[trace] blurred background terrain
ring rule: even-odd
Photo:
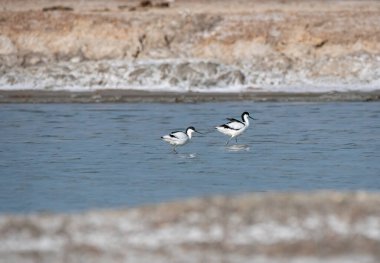
[[[245,92],[254,91],[287,92],[371,91],[378,90],[380,73],[380,1],[306,1],[302,0],[256,1],[241,0],[237,1],[163,1],[159,0],[135,1],[116,0],[106,1],[93,0],[83,1],[0,1],[0,89],[7,90],[27,89],[60,90],[133,89],[155,91]]]

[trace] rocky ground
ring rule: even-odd
[[[52,91],[65,89],[87,91],[117,89],[132,89],[183,92],[229,92],[289,92],[288,87],[292,87],[291,92],[329,92],[333,90],[348,92],[353,90],[366,92],[380,89],[380,2],[367,0],[361,1],[308,1],[304,0],[252,1],[245,0],[233,1],[222,0],[206,1],[195,0],[159,1],[94,0],[80,1],[18,1],[1,1],[0,9],[0,90],[38,89]]]
[[[133,209],[88,212],[77,214],[0,215],[0,262],[175,262],[307,262],[361,262],[374,263],[380,261],[380,195],[372,193],[346,193],[319,192],[304,194],[255,194],[237,197],[218,197],[192,200]]]

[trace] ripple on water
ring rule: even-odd
[[[235,145],[227,146],[226,147],[227,151],[232,152],[251,151],[250,150],[250,146],[245,144],[233,144]]]
[[[3,105],[0,114],[0,211],[24,212],[41,210],[68,211],[83,209],[146,204],[182,198],[218,194],[288,190],[306,191],[320,189],[355,190],[371,190],[380,191],[380,150],[380,125],[376,121],[379,113],[380,103],[322,103],[318,105],[305,103],[280,103],[225,102],[221,103],[179,104],[67,104]],[[243,111],[248,111],[258,118],[239,138],[236,144],[234,139],[225,147],[226,138],[212,128],[226,117],[239,117]],[[171,148],[159,138],[168,131],[175,129],[182,130],[190,125],[206,133],[201,136],[194,136],[189,144],[178,149],[178,154],[171,152]]]

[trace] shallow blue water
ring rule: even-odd
[[[380,191],[380,103],[278,103],[232,102],[226,103],[177,104],[0,104],[0,212],[71,211],[93,208],[103,208],[138,205],[215,194],[228,194],[279,190],[284,191],[306,191],[318,189],[359,190]],[[223,123],[226,117],[239,117],[243,111],[248,111],[257,119],[239,139],[237,146],[233,140],[229,148],[223,145],[229,139],[212,128]],[[173,130],[181,130],[191,125],[207,134],[195,136],[190,144],[178,149],[179,154],[173,154],[169,145],[160,140],[161,136]]]

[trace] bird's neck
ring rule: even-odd
[[[189,131],[188,130],[187,135],[189,138],[190,140],[192,137],[192,133],[193,132]]]
[[[249,118],[245,115],[243,118],[243,123],[244,121],[245,126],[249,126]]]

